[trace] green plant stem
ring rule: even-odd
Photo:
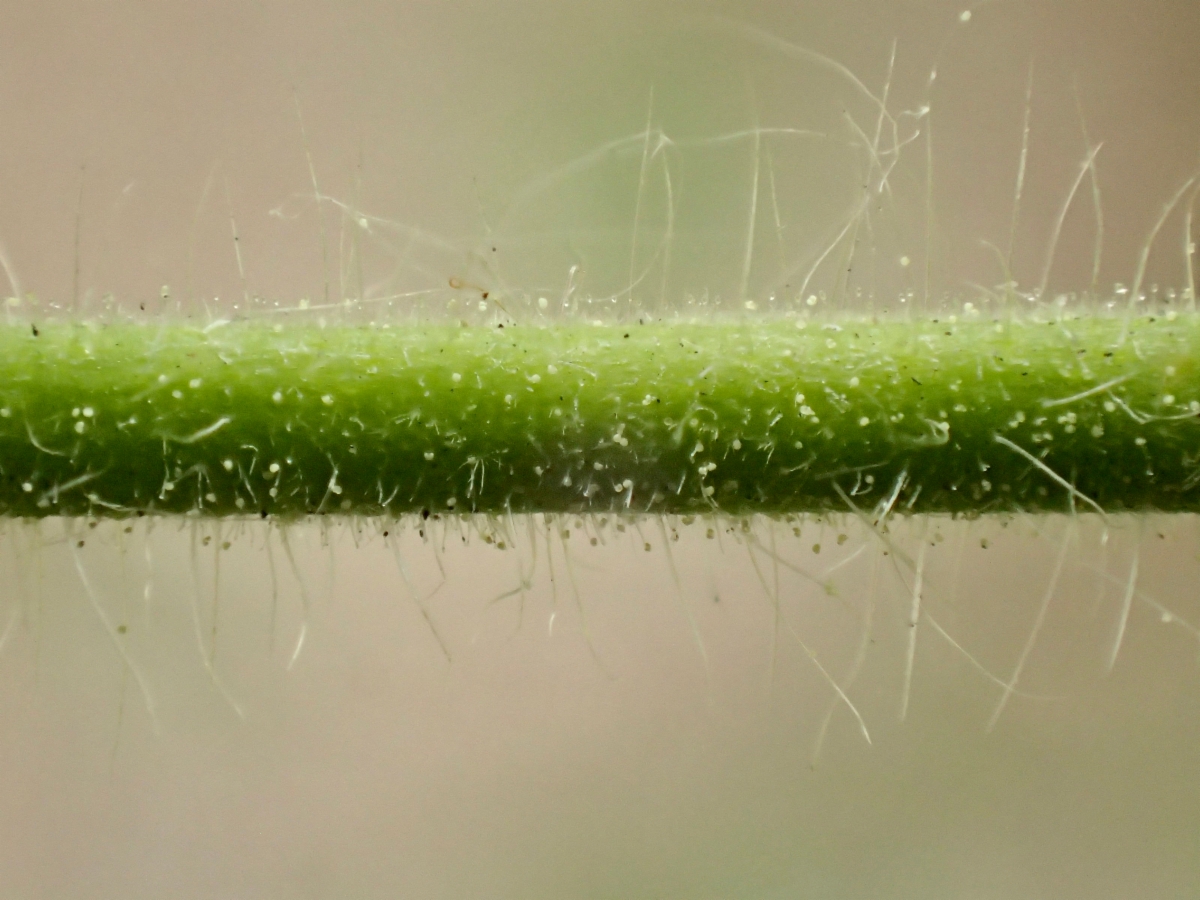
[[[679,514],[847,511],[978,514],[996,511],[1200,510],[1200,315],[1121,318],[1086,314],[1047,321],[799,319],[532,326],[405,324],[379,326],[124,324],[47,323],[0,326],[0,515],[24,517],[166,514],[271,516],[624,511]]]

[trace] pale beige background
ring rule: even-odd
[[[517,549],[502,552],[454,531],[431,546],[407,530],[397,546],[453,658],[443,657],[375,527],[278,531],[167,525],[75,533],[5,524],[0,532],[0,895],[19,897],[1192,897],[1200,890],[1200,676],[1195,522],[1097,522],[911,523],[894,536],[911,557],[927,541],[926,592],[907,720],[900,723],[911,572],[851,522],[753,528],[709,541],[702,522],[684,529],[670,556],[654,521],[592,548],[588,524],[558,523],[550,540],[516,522]],[[679,306],[690,295],[764,299],[834,234],[863,189],[850,115],[869,135],[874,109],[842,77],[779,46],[788,41],[837,58],[879,93],[896,40],[891,110],[933,109],[932,294],[1004,280],[987,240],[1007,250],[1029,63],[1035,65],[1027,178],[1014,249],[1014,275],[1026,285],[1039,281],[1051,224],[1090,142],[1097,143],[1106,237],[1100,284],[1131,280],[1139,248],[1162,205],[1197,165],[1200,9],[1189,3],[994,3],[973,7],[939,3],[36,3],[0,9],[0,245],[20,289],[82,316],[147,305],[147,315],[227,315],[236,303],[364,298],[368,314],[403,315],[406,304],[375,301],[394,292],[436,289],[430,307],[444,308],[451,276],[515,295],[561,297],[575,265],[577,293],[619,292],[644,267],[638,302]],[[849,303],[925,302],[925,137],[906,146],[857,253]],[[1091,187],[1086,182],[1064,230],[1051,290],[1088,288],[1092,269]],[[985,727],[1003,691],[932,627],[935,620],[984,668],[1006,680],[1017,664],[1066,540],[1065,566],[1019,688],[991,733]],[[753,139],[730,137],[756,127],[814,129],[822,140],[763,136],[754,252],[744,268],[754,169]],[[1174,216],[1151,260],[1150,282],[1182,286],[1181,216]],[[1105,671],[1133,559],[1141,573],[1120,658]],[[647,129],[672,139],[639,185],[641,142],[609,144]],[[871,732],[870,745],[795,637],[844,685]],[[120,642],[154,706],[114,648],[98,613],[128,629]],[[860,674],[848,684],[868,609],[873,625]],[[785,621],[772,654],[775,580]],[[675,204],[667,243],[665,158]],[[325,197],[319,219],[305,151]],[[814,284],[833,291],[835,274],[823,268]],[[665,281],[658,246],[672,248]]]

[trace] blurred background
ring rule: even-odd
[[[1200,604],[1193,518],[894,523],[889,548],[853,521],[656,522],[530,521],[275,528],[237,524],[0,524],[0,886],[14,897],[1192,897],[1200,890]],[[1131,282],[1152,231],[1144,288],[1168,302],[1187,300],[1191,178],[1200,162],[1200,6],[1175,2],[622,2],[218,2],[13,3],[0,10],[0,255],[15,316],[295,317],[300,306],[337,318],[475,315],[484,290],[520,315],[765,313],[794,304],[900,312],[1056,302],[1102,303]],[[914,639],[908,624],[917,583],[923,610]]]

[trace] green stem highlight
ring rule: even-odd
[[[234,323],[219,326],[57,323],[0,326],[0,515],[25,517],[172,514],[297,517],[314,514],[593,512],[767,514],[832,511],[974,514],[1056,510],[1200,511],[1200,316],[1189,314],[1118,318],[1086,314],[1041,321],[1031,319],[771,320],[487,326],[393,323],[383,326]]]

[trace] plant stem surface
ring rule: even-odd
[[[173,514],[296,518],[312,514],[582,513],[727,514],[826,512],[979,514],[1024,511],[1200,511],[1200,315],[1120,317],[1080,314],[1052,318],[800,319],[543,325],[414,323],[362,326],[238,322],[214,325],[53,322],[0,325],[0,515],[20,517]]]

